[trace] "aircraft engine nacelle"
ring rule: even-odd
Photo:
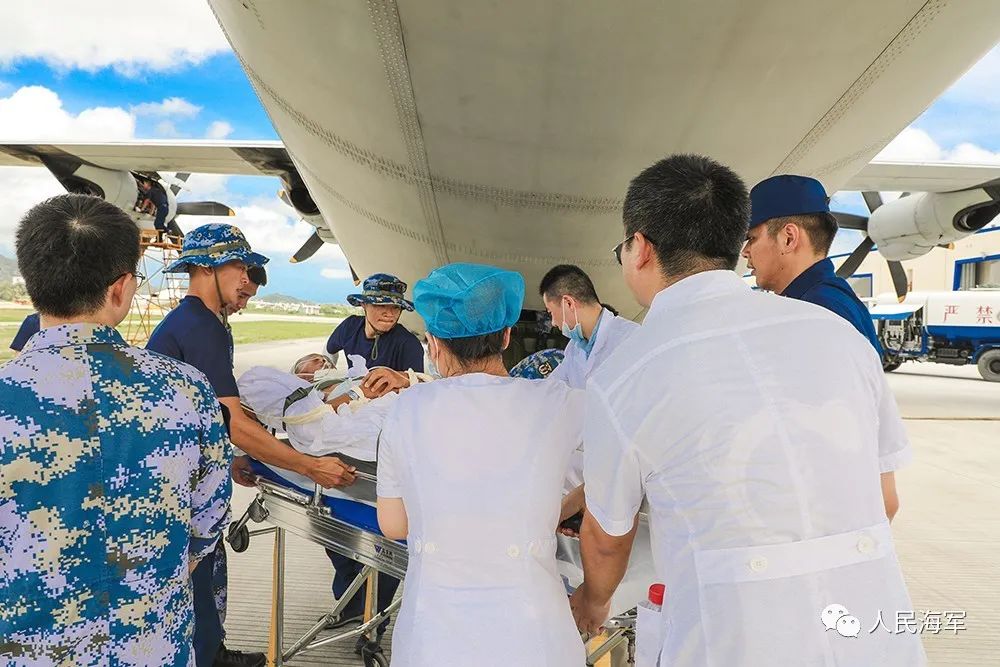
[[[283,202],[292,207],[301,218],[315,228],[317,234],[324,242],[336,243],[336,238],[320,212],[317,205],[306,187],[302,184],[284,188],[279,193],[279,197]]]
[[[138,190],[135,177],[129,171],[121,170],[110,170],[88,165],[81,165],[70,174],[63,175],[56,173],[56,177],[68,192],[98,196],[115,205],[127,212],[131,212],[135,204]]]
[[[951,243],[978,231],[1000,214],[1000,201],[996,200],[985,190],[977,188],[968,190],[946,193],[918,193],[885,203],[872,213],[868,222],[868,234],[875,242],[881,255],[891,261],[902,261],[922,256],[935,247]]]
[[[125,170],[110,170],[83,164],[70,171],[63,165],[57,165],[49,169],[68,192],[98,196],[126,212],[143,229],[154,229],[154,216],[146,213],[138,213],[135,208],[139,192],[137,180],[133,173]],[[166,197],[168,206],[166,221],[172,221],[176,217],[178,208],[176,197],[169,184],[159,180]]]

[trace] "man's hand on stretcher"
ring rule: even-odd
[[[251,487],[255,487],[256,476],[253,472],[250,463],[250,456],[243,455],[234,458],[231,468],[231,474],[233,482],[242,486]]]
[[[410,386],[409,375],[384,367],[374,369],[369,372],[361,384],[362,391],[370,398],[377,398],[385,395],[391,392],[397,392]]]
[[[229,410],[231,417],[230,426],[232,443],[257,460],[304,475],[325,488],[349,486],[355,482],[354,468],[346,465],[335,457],[314,457],[299,452],[290,446],[278,440],[243,410],[238,397],[224,397],[219,399]],[[248,471],[242,467],[239,473],[242,478]],[[234,460],[233,476],[235,481],[237,474]]]
[[[344,464],[339,458],[330,456],[324,457],[310,457],[313,467],[303,473],[312,480],[325,488],[351,486],[356,480],[355,467]]]

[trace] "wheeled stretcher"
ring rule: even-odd
[[[278,471],[253,460],[252,466],[257,476],[258,495],[241,518],[230,526],[226,539],[235,551],[244,551],[253,535],[274,532],[272,603],[268,653],[270,664],[281,666],[298,654],[336,642],[360,639],[361,656],[366,666],[389,665],[381,647],[375,639],[377,627],[399,608],[400,597],[380,613],[376,610],[378,572],[402,579],[407,569],[407,548],[405,544],[384,537],[378,527],[375,506],[375,463],[347,460],[356,467],[358,480],[351,488],[351,496],[335,491],[325,491],[317,484],[310,488],[287,479],[292,474]],[[286,531],[353,559],[364,567],[332,610],[286,649],[283,625],[285,579],[284,570]],[[588,656],[586,665],[592,665],[619,646],[626,651],[630,665],[634,651],[634,633],[635,611],[631,609],[607,621],[607,637]],[[356,628],[320,638],[331,617],[336,616],[362,586],[367,586],[364,621]],[[575,540],[561,538],[560,552],[572,551]],[[271,524],[269,528],[250,530],[250,521]],[[573,556],[579,562],[578,545]]]

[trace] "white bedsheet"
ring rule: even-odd
[[[365,461],[375,461],[378,435],[390,407],[397,398],[397,394],[390,394],[357,406],[345,406],[337,413],[323,402],[323,392],[313,391],[290,406],[285,414],[288,418],[318,412],[316,419],[303,424],[285,424],[281,414],[286,398],[298,389],[312,387],[310,383],[290,373],[266,367],[257,366],[249,369],[237,381],[241,399],[254,410],[258,418],[268,427],[285,432],[291,443],[298,451],[316,456],[338,453]]]

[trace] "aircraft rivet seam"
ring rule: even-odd
[[[596,268],[604,268],[617,266],[613,259],[587,259],[564,257],[551,257],[531,256],[508,253],[489,252],[470,245],[459,245],[452,242],[445,242],[445,246],[449,253],[464,254],[487,259],[521,263],[528,263],[548,266],[573,262],[578,265]],[[426,245],[431,245],[431,241],[425,235],[381,217],[351,200],[333,188],[300,161],[300,169],[324,190],[351,211],[389,231]]]
[[[439,264],[446,264],[449,260],[445,247],[443,227],[432,184],[426,147],[418,120],[405,49],[402,39],[402,30],[396,3],[392,0],[381,3],[368,3],[369,15],[372,22],[386,76],[396,109],[398,123],[406,145],[410,169],[418,178],[416,184],[424,220]]]
[[[948,0],[929,0],[910,20],[889,44],[798,144],[775,171],[775,173],[791,173],[794,168],[831,128],[836,125],[861,97],[865,95],[874,84],[896,59],[902,53],[910,47],[916,38],[941,10],[942,4],[946,4]]]

